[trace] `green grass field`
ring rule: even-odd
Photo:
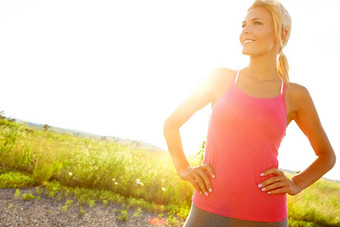
[[[29,186],[39,187],[44,185],[51,194],[67,195],[72,194],[81,202],[90,205],[95,201],[103,201],[103,205],[111,201],[129,204],[160,213],[167,212],[172,215],[167,220],[168,225],[183,222],[189,213],[193,188],[188,182],[180,180],[173,166],[170,156],[167,152],[162,152],[138,146],[134,143],[124,143],[92,138],[85,138],[38,129],[30,128],[24,124],[9,121],[5,119],[0,119],[0,188],[11,187],[17,188]],[[340,183],[326,179],[322,179],[295,197],[288,196],[289,218],[290,226],[340,226]],[[189,158],[190,165],[199,165],[201,158],[198,156]]]

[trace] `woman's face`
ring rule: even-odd
[[[248,55],[257,56],[270,53],[276,54],[278,50],[278,43],[275,39],[273,19],[272,18],[270,11],[263,7],[253,7],[247,14],[242,24],[242,31],[240,35],[240,42],[242,46],[242,54]]]

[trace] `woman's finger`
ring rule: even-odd
[[[277,182],[269,185],[265,187],[261,188],[261,190],[265,192],[269,192],[273,190],[279,189],[280,188],[288,186],[281,181],[279,182]]]
[[[179,175],[182,180],[184,180],[188,181],[194,186],[195,190],[201,194],[202,194],[202,191],[199,185],[199,180],[200,180],[199,176],[195,173],[197,169],[190,167],[189,168],[181,172]]]
[[[204,164],[193,168],[190,168],[183,173],[185,174],[181,174],[183,180],[187,180],[193,185],[197,192],[200,192],[200,194],[204,193],[207,197],[209,192],[212,192],[212,188],[209,176],[204,170],[208,170],[209,173],[215,177],[214,175],[215,175],[212,167],[208,164]]]
[[[201,169],[198,169],[198,173],[199,173],[204,183],[204,192],[207,196],[209,190],[210,193],[211,191],[212,193],[212,189],[209,177],[206,173],[206,172]]]
[[[195,173],[194,178],[194,182],[198,185],[200,192],[202,192],[206,195],[208,195],[207,192],[207,190],[206,190],[204,182],[201,177],[198,173]],[[201,194],[203,193],[199,193]]]
[[[214,170],[210,164],[203,164],[202,167],[203,169],[208,171],[209,172],[211,177],[214,178],[216,177]]]
[[[282,181],[284,179],[280,176],[275,176],[277,177],[271,177],[264,181],[258,184],[258,187],[261,188],[265,187],[276,182]]]
[[[267,192],[267,194],[281,194],[288,193],[289,189],[288,187],[280,187],[282,188],[278,188]]]
[[[283,172],[275,168],[270,168],[272,169],[268,169],[264,171],[261,173],[260,172],[260,176],[267,176],[271,174],[273,174],[278,176],[282,175],[280,176],[284,175]]]
[[[200,193],[201,195],[202,193],[202,191],[199,186],[198,181],[197,179],[193,177],[190,181],[194,187],[196,191]]]

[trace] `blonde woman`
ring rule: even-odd
[[[288,226],[286,194],[296,195],[319,179],[334,166],[336,158],[331,145],[322,127],[311,97],[307,89],[300,85],[289,82],[288,73],[288,62],[282,51],[289,39],[291,28],[291,18],[281,3],[275,0],[256,0],[250,7],[242,24],[242,31],[240,35],[240,42],[242,46],[242,53],[250,57],[249,65],[243,69],[234,71],[226,68],[215,69],[189,98],[184,101],[168,118],[164,124],[164,135],[175,167],[180,178],[190,182],[194,187],[191,210],[184,226]],[[299,174],[288,179],[279,169],[277,159],[279,146],[285,134],[287,125],[294,120],[308,138],[317,158],[308,168]],[[179,129],[194,113],[209,104],[213,105],[209,124],[205,157],[201,166],[191,167],[186,158],[183,151]]]

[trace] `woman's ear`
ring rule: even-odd
[[[283,45],[285,45],[287,42],[286,38],[287,40],[288,30],[286,29],[282,29],[281,34],[281,40]]]

